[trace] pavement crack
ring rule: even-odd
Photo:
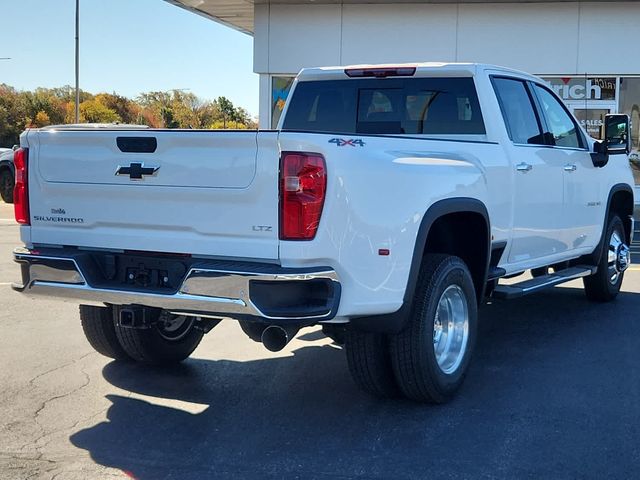
[[[67,392],[53,396],[43,401],[35,411],[32,417],[35,424],[41,433],[36,439],[21,446],[19,450],[21,451],[30,446],[34,447],[41,457],[42,455],[42,449],[48,445],[48,442],[40,446],[38,445],[43,439],[60,431],[66,430],[66,428],[60,429],[56,429],[49,431],[40,423],[39,418],[44,409],[52,402],[61,399],[69,397],[88,386],[91,382],[91,378],[84,368],[79,369],[84,376],[84,382],[79,386]],[[32,378],[28,383],[32,388],[35,388],[35,381],[44,376],[72,365],[95,353],[96,352],[90,352],[72,361],[49,370],[38,375]]]
[[[59,395],[54,396],[44,401],[39,408],[35,412],[33,417],[35,422],[42,431],[45,431],[44,427],[39,423],[38,418],[43,410],[53,401],[68,397],[76,393],[86,387],[91,383],[91,379],[89,375],[82,369],[81,370],[82,374],[85,376],[85,380],[82,385],[66,393]],[[46,436],[56,433],[56,430],[49,432],[45,433],[39,437],[33,442],[35,445]]]
[[[37,423],[37,418],[47,405],[53,401],[70,396],[89,385],[91,381],[90,377],[83,369],[81,371],[85,377],[85,382],[80,386],[66,393],[54,396],[44,401],[34,414],[34,418]]]
[[[82,360],[87,357],[96,353],[97,352],[91,351],[84,355],[62,365],[60,365],[51,369],[41,373],[29,380],[27,386],[29,387],[33,387],[35,382],[39,379],[49,374],[65,368],[74,364]]]

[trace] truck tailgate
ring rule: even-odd
[[[278,148],[276,132],[121,130],[60,130],[31,131],[27,138],[29,149],[29,189],[31,224],[31,243],[36,244],[61,245],[259,259],[278,259]]]

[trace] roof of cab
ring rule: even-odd
[[[474,76],[481,72],[488,71],[507,74],[538,81],[537,77],[527,73],[506,67],[488,64],[476,63],[416,62],[412,63],[362,64],[358,65],[338,66],[303,68],[298,75],[298,79],[302,81],[315,80],[342,79],[350,78],[346,75],[345,71],[349,69],[381,69],[411,67],[416,67],[415,77],[455,75],[458,76]]]

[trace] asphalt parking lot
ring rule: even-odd
[[[0,205],[0,479],[62,479],[341,478],[411,479],[444,478],[475,479],[640,478],[640,268],[628,272],[618,301],[605,305],[588,304],[577,282],[527,299],[489,305],[482,309],[479,342],[468,378],[459,396],[447,406],[431,407],[404,401],[377,401],[359,392],[350,380],[343,351],[312,329],[307,329],[283,351],[274,355],[243,336],[234,322],[223,322],[206,337],[191,359],[175,369],[151,369],[132,364],[117,364],[93,352],[82,335],[75,303],[53,300],[31,301],[10,290],[9,282],[18,278],[10,252],[19,241],[10,206]]]

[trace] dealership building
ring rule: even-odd
[[[592,136],[600,138],[603,116],[607,113],[628,113],[632,119],[632,140],[637,151],[640,121],[640,55],[635,50],[640,28],[640,2],[513,1],[496,3],[479,0],[463,3],[452,0],[407,0],[399,2],[388,0],[257,0],[166,0],[254,37],[254,70],[260,77],[260,96],[259,119],[261,128],[275,127],[294,76],[303,67],[374,63],[423,62],[477,62],[497,64],[523,70],[543,77],[563,99]],[[640,169],[635,179],[640,185]]]

